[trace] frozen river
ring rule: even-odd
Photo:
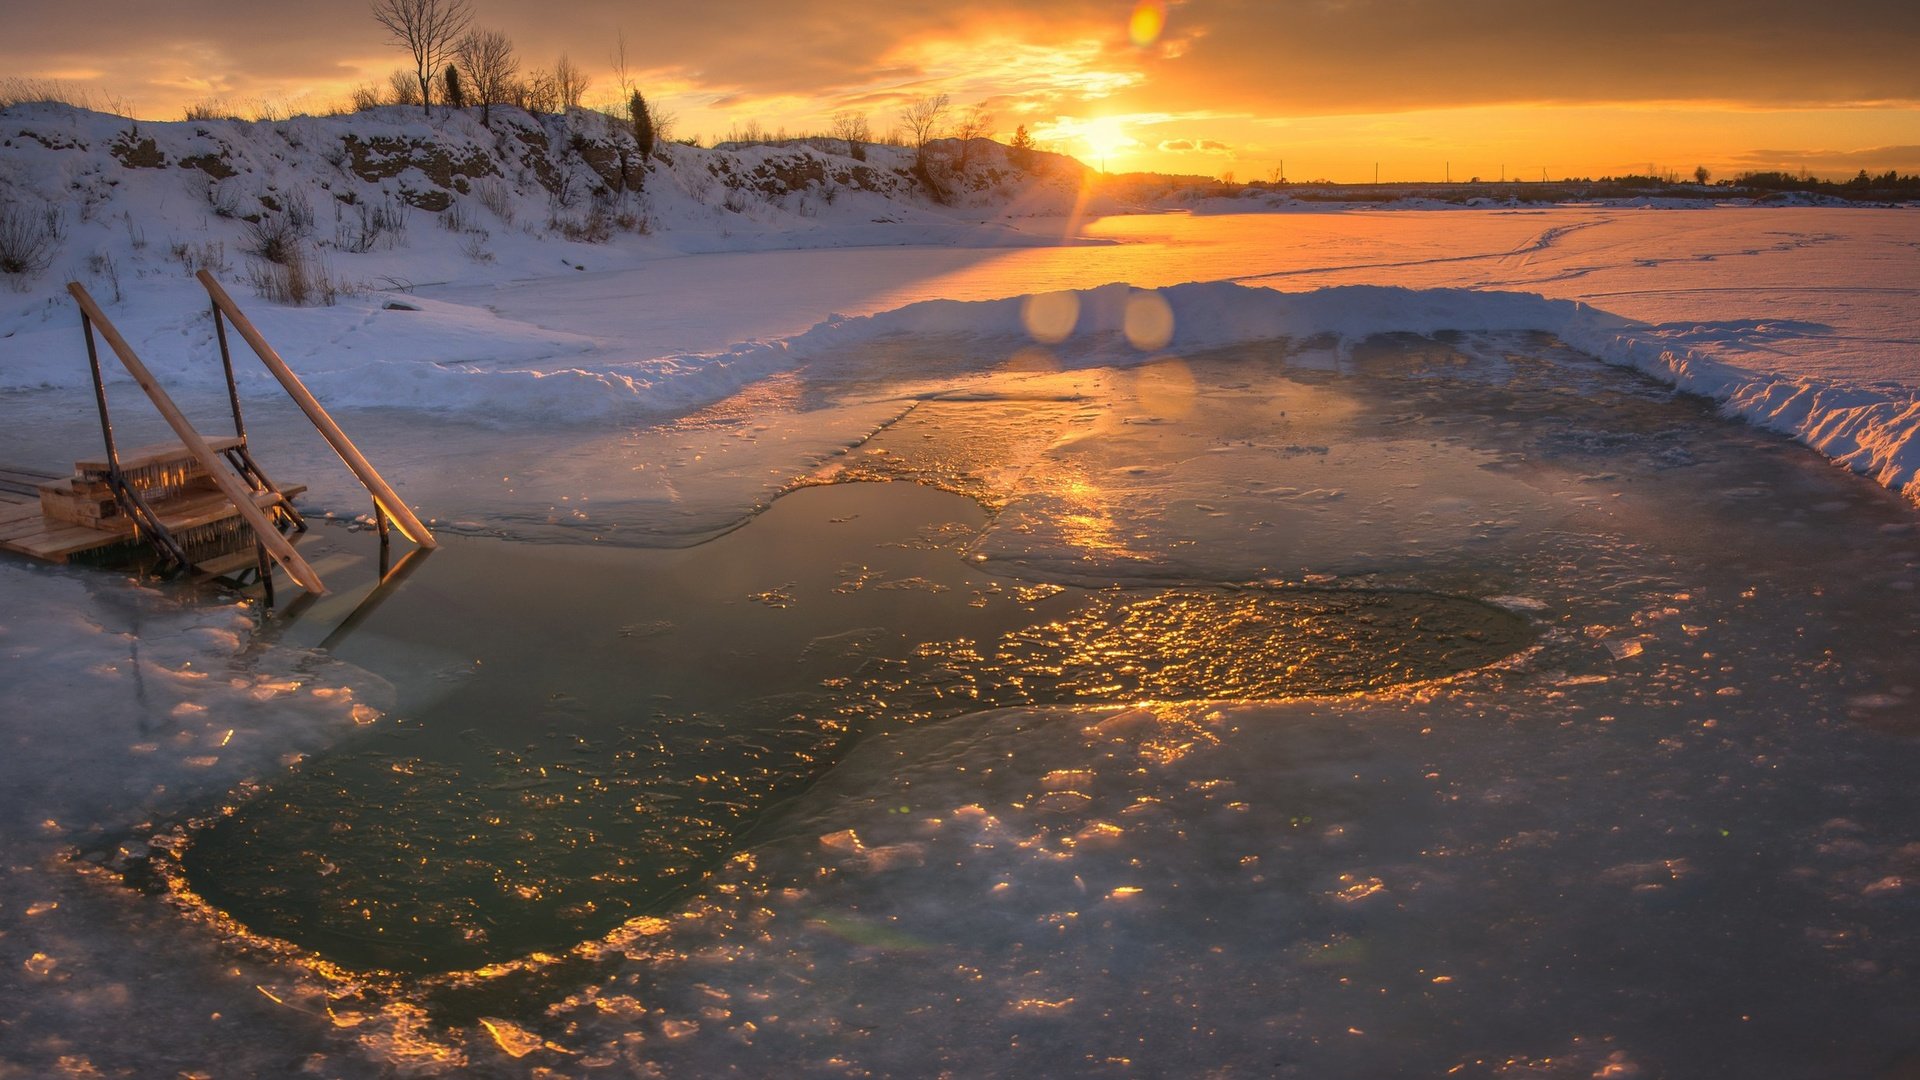
[[[699,407],[558,425],[501,414],[353,410],[347,424],[450,539],[372,600],[371,536],[328,526],[310,543],[336,594],[282,619],[206,596],[7,565],[6,873],[0,879],[0,1075],[602,1075],[1889,1076],[1916,1068],[1920,727],[1920,531],[1899,493],[1645,376],[1447,292],[1336,294],[1311,334],[1256,333],[1268,311],[1229,292],[1088,293],[1064,335],[1047,304],[926,308],[722,384]],[[427,293],[426,300],[596,342],[589,366],[707,351],[929,299],[972,301],[1128,280],[1515,289],[1585,299],[1753,377],[1913,387],[1910,225],[1893,213],[1565,211],[1541,214],[1128,218],[1091,226],[1125,245],[990,252],[909,249],[693,257],[615,275]],[[58,390],[9,396],[42,439],[85,440]],[[1187,348],[1161,348],[1162,314],[1226,327]],[[260,453],[319,480],[320,453],[293,442]],[[360,509],[330,480],[316,496],[344,516]]]

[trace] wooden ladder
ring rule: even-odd
[[[218,570],[195,558],[195,530],[224,530],[234,519],[253,531],[261,580],[272,596],[269,559],[310,595],[324,594],[324,583],[286,537],[283,527],[304,531],[306,525],[290,501],[301,489],[276,486],[249,453],[223,317],[231,322],[373,497],[385,558],[388,520],[422,549],[438,546],[430,532],[373,468],[217,282],[203,270],[197,276],[210,295],[233,413],[235,436],[208,439],[193,426],[81,284],[70,282],[67,289],[80,307],[106,450],[104,459],[78,462],[73,479],[40,486],[42,508],[49,518],[100,528],[104,520],[123,514],[127,525],[178,566],[221,572],[239,568],[223,558]],[[123,456],[115,445],[94,335],[96,329],[178,437],[180,443],[138,448]]]

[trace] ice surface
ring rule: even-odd
[[[986,572],[1042,588],[1051,580],[1354,582],[1494,598],[1538,627],[1543,644],[1522,661],[1434,685],[1291,703],[1175,702],[1128,708],[999,709],[876,736],[777,813],[687,902],[576,949],[451,984],[387,984],[269,950],[201,911],[182,918],[111,886],[75,883],[51,858],[66,836],[49,835],[19,877],[20,908],[58,900],[4,941],[19,1002],[58,986],[58,1005],[25,1005],[28,1071],[78,1051],[104,1068],[134,1061],[86,1026],[108,1008],[144,1034],[141,1060],[206,1069],[234,1042],[241,1070],[267,1073],[293,1059],[326,1073],[709,1074],[726,1069],[799,1075],[1220,1070],[1289,1076],[1459,1074],[1868,1076],[1900,1055],[1920,993],[1905,973],[1917,833],[1909,802],[1920,554],[1906,505],[1813,456],[1538,334],[1505,332],[1371,339],[1349,350],[1219,349],[1156,365],[966,374],[829,466],[828,478],[918,479],[969,491],[1000,510],[974,547]],[[773,566],[740,603],[780,617],[821,601]],[[166,965],[123,936],[156,927],[192,960]],[[880,396],[873,371],[808,392]],[[431,559],[406,588],[441,589]],[[687,554],[598,551],[595,560]],[[163,970],[172,993],[137,993]]]
[[[218,921],[74,872],[61,853],[82,848],[119,867],[140,856],[97,845],[153,815],[193,815],[353,727],[352,706],[421,694],[251,636],[244,612],[69,575],[3,567],[7,811],[2,1076],[101,1071],[634,1073],[1231,1072],[1289,1075],[1898,1075],[1919,996],[1905,966],[1912,953],[1915,589],[1920,568],[1911,507],[1797,449],[1669,394],[1675,385],[1799,439],[1897,491],[1914,481],[1916,219],[1909,210],[1567,210],[1113,219],[1092,225],[1102,247],[692,255],[594,251],[590,269],[515,281],[534,264],[453,285],[311,311],[246,302],[394,482],[447,529],[524,539],[678,545],[728,529],[799,481],[866,476],[939,482],[998,509],[976,550],[992,571],[1030,582],[1267,581],[1414,587],[1493,598],[1536,621],[1548,643],[1529,663],[1433,687],[1303,703],[997,711],[870,742],[754,839],[687,907],[590,944],[585,967],[538,964],[479,983],[437,1019],[421,995],[256,947]],[[33,294],[0,310],[0,462],[57,466],[94,448],[72,312]],[[220,408],[203,303],[164,259],[115,246],[131,287],[113,315],[204,416]],[[364,496],[273,407],[259,407],[261,459],[343,517],[365,512]],[[1021,298],[1075,293],[1065,340]],[[89,242],[120,246],[124,227],[108,221]]]
[[[152,853],[135,828],[155,814],[203,804],[242,782],[272,774],[351,731],[382,720],[393,699],[383,680],[317,652],[271,648],[256,640],[257,612],[250,605],[148,589],[110,574],[0,563],[6,617],[0,626],[1,812],[6,840],[0,876],[0,1007],[8,1017],[0,1052],[0,1077],[84,1074],[91,1068],[171,1074],[232,1057],[233,1066],[263,1076],[297,1059],[295,1035],[274,1049],[243,1050],[273,1026],[274,1007],[249,986],[233,982],[226,952],[211,941],[182,941],[175,913],[130,891],[95,883],[138,872]]]

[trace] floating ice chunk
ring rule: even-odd
[[[508,1020],[483,1016],[479,1022],[503,1052],[516,1059],[524,1057],[545,1045],[544,1040],[526,1029]]]
[[[1488,598],[1487,602],[1496,606],[1519,612],[1537,612],[1546,610],[1549,606],[1543,601],[1528,597],[1512,595],[1505,595]]]
[[[1645,649],[1640,639],[1618,639],[1602,642],[1615,660],[1625,660],[1642,654]]]

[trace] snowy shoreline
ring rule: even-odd
[[[510,426],[601,425],[676,415],[721,400],[752,382],[821,359],[898,338],[941,339],[987,363],[1023,348],[1043,348],[1054,363],[1070,367],[1127,366],[1160,357],[1242,343],[1336,338],[1343,352],[1372,335],[1512,331],[1546,332],[1607,363],[1628,367],[1713,402],[1723,413],[1794,438],[1836,462],[1920,502],[1920,393],[1913,384],[1885,380],[1869,385],[1745,370],[1728,359],[1728,341],[1679,335],[1583,303],[1531,293],[1354,285],[1291,294],[1226,282],[1204,282],[1145,291],[1125,284],[985,301],[928,300],[872,315],[833,317],[792,338],[746,342],[719,352],[629,360],[612,358],[594,338],[527,326],[474,308],[422,298],[391,298],[399,310],[359,303],[319,313],[270,310],[263,320],[286,336],[297,316],[309,324],[286,350],[321,397],[336,407],[416,409]],[[41,364],[6,362],[0,390],[84,390],[84,371],[51,346]],[[1026,313],[1049,307],[1072,312],[1058,340],[1036,342]],[[161,365],[166,379],[199,390],[216,389],[217,368]],[[1167,320],[1164,336],[1145,343],[1128,341],[1128,321],[1144,308]],[[409,357],[451,352],[472,360],[422,363]],[[328,367],[324,354],[351,356]],[[179,334],[211,330],[172,325]]]
[[[189,392],[218,390],[212,326],[191,270],[204,265],[226,280],[283,354],[333,407],[420,410],[501,427],[606,425],[676,416],[808,362],[903,335],[944,335],[984,370],[1014,347],[1042,346],[1063,365],[1107,365],[1245,340],[1498,330],[1546,331],[1608,362],[1641,370],[1915,498],[1920,490],[1920,215],[1910,209],[1719,206],[1710,200],[1570,206],[1351,205],[1233,198],[1123,208],[1074,160],[949,139],[929,149],[947,180],[935,183],[906,148],[815,141],[708,149],[674,145],[641,159],[625,131],[593,112],[535,118],[509,109],[489,129],[469,114],[426,119],[401,108],[277,122],[139,122],[55,105],[9,109],[0,128],[0,190],[12,216],[54,228],[38,272],[6,276],[18,296],[0,295],[0,393],[43,390],[81,402],[88,384],[65,280],[84,281],[166,384]],[[339,292],[332,306],[288,307],[251,296],[242,282],[274,267],[254,255],[269,232],[293,245]],[[1173,330],[1147,350],[1124,342],[1129,287],[1161,290]],[[1070,292],[1080,317],[1042,341],[1019,321],[1028,296]],[[266,386],[264,373],[242,364],[248,384]]]

